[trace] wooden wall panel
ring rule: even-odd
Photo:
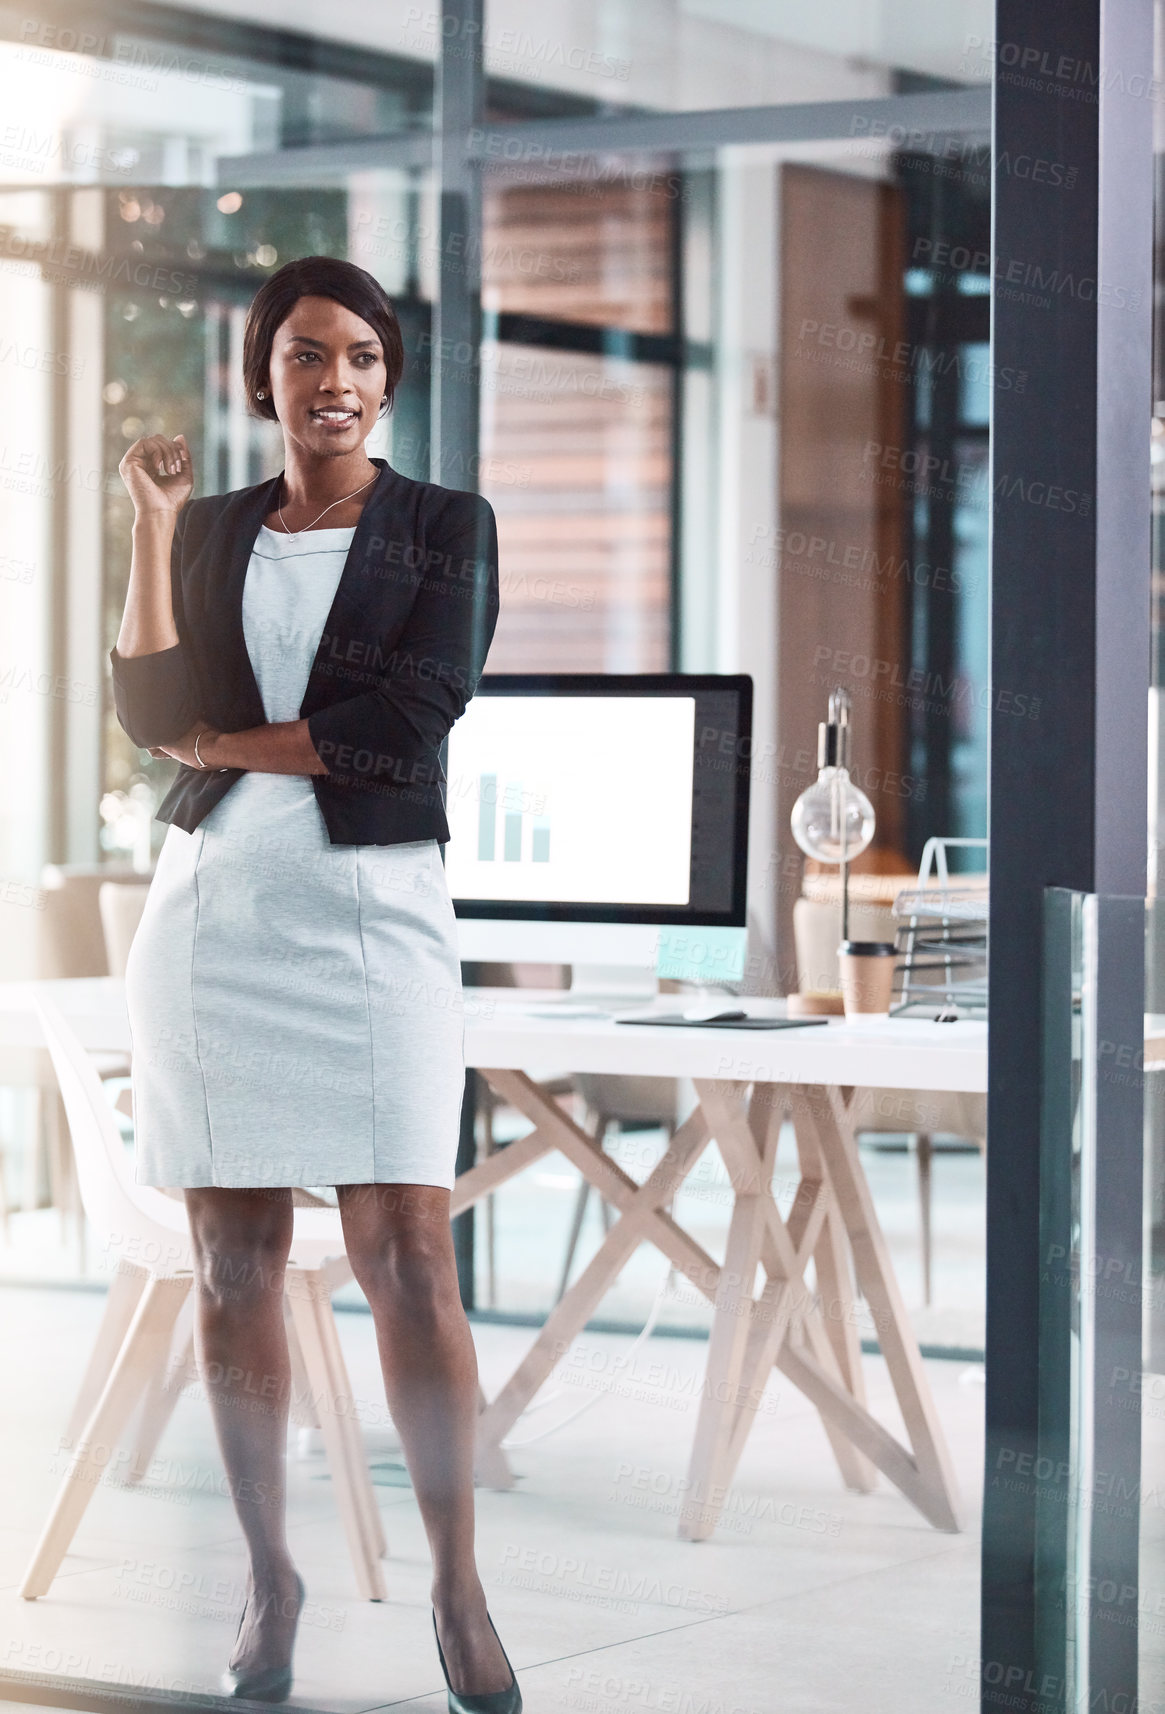
[[[675,173],[646,174],[643,186],[593,181],[566,184],[513,186],[487,174],[483,192],[482,298],[486,310],[529,314],[650,333],[672,332],[671,237],[679,184]]]
[[[647,672],[668,670],[670,626],[671,375],[663,368],[580,354],[538,350],[506,343],[483,350],[482,490],[497,510],[501,572],[501,613],[488,664],[491,671]]]
[[[498,512],[503,604],[488,667],[495,671],[665,671],[669,663],[671,614],[672,373],[664,367],[597,355],[489,342],[483,347],[481,488]],[[515,186],[487,176],[484,194],[483,305],[488,309],[646,333],[669,333],[672,328],[672,239],[677,179],[661,175],[643,186],[598,182]]]
[[[779,962],[786,986],[792,986],[792,905],[799,889],[797,848],[788,829],[792,804],[815,775],[816,730],[834,684],[846,684],[853,699],[855,776],[875,806],[879,829],[866,868],[904,868],[908,717],[895,686],[905,679],[906,576],[902,561],[902,479],[894,465],[905,436],[908,373],[903,364],[903,206],[895,187],[821,169],[787,164],[781,174],[781,215],[779,533],[768,561],[778,575],[778,846],[773,867],[778,883]]]

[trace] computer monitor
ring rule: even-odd
[[[752,683],[746,675],[494,675],[484,676],[467,710],[451,731],[448,753],[446,873],[459,923],[462,958],[628,968],[654,977],[661,930],[672,926],[741,928],[745,925]]]

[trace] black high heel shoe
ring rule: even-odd
[[[448,1714],[522,1714],[523,1702],[514,1672],[488,1613],[487,1617],[511,1674],[511,1685],[502,1691],[463,1695],[452,1688],[441,1644],[434,1611],[433,1625],[440,1663],[448,1690]]]
[[[247,1676],[230,1667],[225,1670],[222,1677],[222,1690],[225,1697],[272,1703],[281,1702],[289,1696],[294,1678],[290,1657],[286,1665],[264,1669]],[[298,1597],[296,1613],[296,1627],[305,1601],[305,1587],[297,1572],[296,1577]],[[245,1605],[236,1636],[236,1643],[241,1632],[247,1609]]]

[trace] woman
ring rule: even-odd
[[[262,286],[248,313],[243,375],[250,410],[281,424],[286,468],[271,482],[190,502],[194,471],[185,437],[145,436],[128,450],[120,469],[135,505],[131,578],[113,665],[117,715],[132,740],[182,764],[158,815],[170,824],[126,975],[132,1033],[139,1182],[184,1189],[194,1246],[200,1360],[249,1558],[248,1598],[225,1680],[228,1694],[277,1702],[290,1693],[292,1646],[304,1592],[286,1546],[283,1477],[290,1373],[281,1298],[295,1186],[335,1185],[350,1263],[372,1309],[387,1394],[432,1551],[434,1625],[452,1710],[518,1714],[521,1693],[489,1618],[474,1560],[473,1449],[477,1403],[475,1350],[459,1298],[448,1216],[464,1078],[457,935],[439,847],[448,838],[439,747],[476,687],[497,616],[496,529],[481,498],[406,479],[363,450],[375,420],[390,408],[404,362],[399,322],[379,283],[353,264],[316,256],[287,264]]]

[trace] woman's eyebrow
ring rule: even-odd
[[[305,335],[294,333],[288,336],[290,342],[296,342],[305,344],[320,350],[327,350],[325,343]],[[365,348],[379,349],[379,341],[374,338],[352,342],[345,348],[349,351]]]

